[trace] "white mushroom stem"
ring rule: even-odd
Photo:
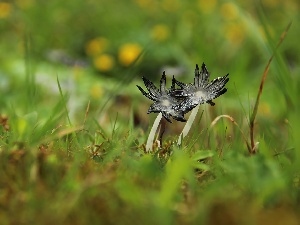
[[[190,130],[192,125],[193,124],[197,114],[198,110],[200,106],[201,105],[197,105],[192,111],[180,135],[179,136],[177,143],[179,145],[181,145],[183,138],[185,138]]]
[[[151,150],[152,151],[153,144],[154,138],[160,122],[162,118],[162,113],[159,113],[154,122],[148,137],[146,145],[146,151],[148,154]]]

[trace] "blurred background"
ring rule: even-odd
[[[46,113],[49,107],[60,96],[56,78],[61,82],[62,90],[69,95],[68,105],[71,118],[75,121],[82,122],[87,104],[91,101],[90,109],[102,124],[108,124],[118,113],[118,120],[126,122],[133,112],[135,123],[145,128],[155,115],[147,115],[146,112],[151,102],[139,93],[135,85],[143,86],[141,77],[146,76],[158,85],[163,69],[170,78],[174,74],[179,81],[186,82],[193,82],[195,64],[205,62],[212,78],[230,73],[230,81],[228,87],[229,91],[218,99],[212,113],[216,115],[222,112],[242,118],[246,117],[255,99],[263,71],[280,36],[290,22],[294,22],[279,51],[292,76],[297,77],[300,71],[299,62],[300,45],[299,40],[300,29],[299,22],[299,15],[300,4],[298,0],[225,1],[219,0],[199,0],[195,1],[173,0],[87,0],[83,1],[39,0],[11,0],[0,2],[0,86],[2,113],[5,113],[5,106],[12,105],[22,113],[29,112],[37,106]],[[283,95],[278,85],[276,63],[272,63],[260,106],[260,116],[268,120],[281,120],[285,118],[286,106]],[[24,92],[31,96],[32,108],[22,105],[29,103],[24,100]],[[181,129],[182,125],[178,122],[177,126]],[[32,82],[37,85],[30,86]]]

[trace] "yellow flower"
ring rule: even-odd
[[[98,99],[102,97],[104,92],[102,86],[98,83],[94,84],[93,84],[90,90],[90,94],[94,99]]]
[[[81,66],[75,65],[74,65],[72,69],[73,71],[73,76],[74,80],[80,82],[81,76],[82,78],[84,74],[84,70]]]
[[[129,44],[124,44],[124,45],[120,47],[119,51],[118,56],[120,63],[124,66],[128,66],[137,60],[142,51],[142,47],[138,44],[134,43],[127,43]]]
[[[12,8],[11,4],[3,2],[0,2],[0,19],[2,19],[6,18],[10,15]]]
[[[135,0],[135,2],[138,6],[144,10],[146,10],[149,14],[149,12],[156,13],[159,8],[159,4],[158,4],[159,2],[158,1],[148,0]]]
[[[261,115],[263,115],[267,117],[271,115],[271,108],[269,104],[265,102],[261,102],[263,103],[260,103],[260,105],[258,109],[259,112],[257,112]]]
[[[103,54],[94,58],[93,63],[96,69],[103,72],[107,72],[107,71],[111,70],[114,65],[114,60],[112,56],[107,54]]]
[[[17,0],[16,3],[17,6],[22,9],[26,9],[34,5],[35,4],[35,0]]]
[[[222,15],[224,19],[229,20],[233,20],[238,18],[238,9],[235,4],[229,2],[227,3],[222,4],[221,8],[220,10]]]
[[[135,1],[140,7],[145,8],[149,8],[147,7],[151,6],[152,0],[137,0]]]
[[[228,23],[224,28],[224,33],[226,38],[232,43],[237,45],[241,43],[244,39],[245,35],[245,30],[243,24],[239,23]]]
[[[198,6],[200,10],[204,13],[210,14],[209,13],[213,12],[213,11],[215,8],[216,4],[216,0],[199,0],[198,2]]]
[[[166,40],[169,36],[170,32],[169,28],[165,25],[161,24],[154,26],[151,32],[151,35],[154,40],[158,41],[162,41]]]
[[[178,10],[179,8],[180,10],[180,2],[177,0],[163,0],[161,3],[162,8],[167,11],[172,12],[174,12]]]
[[[262,3],[264,5],[271,8],[277,7],[280,2],[277,0],[263,0]]]
[[[104,50],[106,50],[109,44],[108,40],[107,39],[102,37],[98,37],[98,38],[93,39],[88,42],[85,47],[86,54],[90,56],[93,56],[101,54]]]

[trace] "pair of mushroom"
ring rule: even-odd
[[[178,121],[185,122],[184,114],[185,114],[200,104],[208,103],[212,105],[216,104],[211,101],[218,97],[226,92],[225,84],[229,81],[229,74],[222,77],[219,77],[209,82],[209,77],[210,75],[204,63],[203,63],[200,70],[197,64],[196,65],[194,83],[185,84],[185,83],[176,80],[173,75],[171,88],[169,89],[166,88],[166,76],[164,71],[160,81],[160,89],[157,89],[155,85],[149,80],[144,77],[142,78],[147,89],[148,93],[139,86],[137,85],[142,94],[154,102],[149,108],[148,113],[154,112],[155,113],[161,113],[166,120],[171,123],[171,117]],[[177,85],[179,88],[174,87]]]

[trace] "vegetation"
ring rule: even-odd
[[[276,0],[266,0],[246,3],[242,1],[216,1],[151,0],[103,1],[16,0],[0,1],[0,224],[274,224],[299,224],[300,196],[300,110],[298,100],[300,87],[299,44],[299,4],[297,0],[280,1]],[[186,123],[173,120],[171,124],[162,119],[160,130],[150,152],[146,151],[146,144],[151,127],[156,115],[146,113],[151,102],[142,95],[136,85],[143,86],[142,76],[148,77],[157,87],[163,70],[167,76],[167,84],[171,84],[173,75],[181,81],[187,83],[193,79],[195,64],[207,64],[212,79],[229,73],[230,81],[226,84],[227,92],[214,101],[216,105],[201,105],[194,121],[186,134],[179,138]],[[184,116],[189,119],[190,113]]]

